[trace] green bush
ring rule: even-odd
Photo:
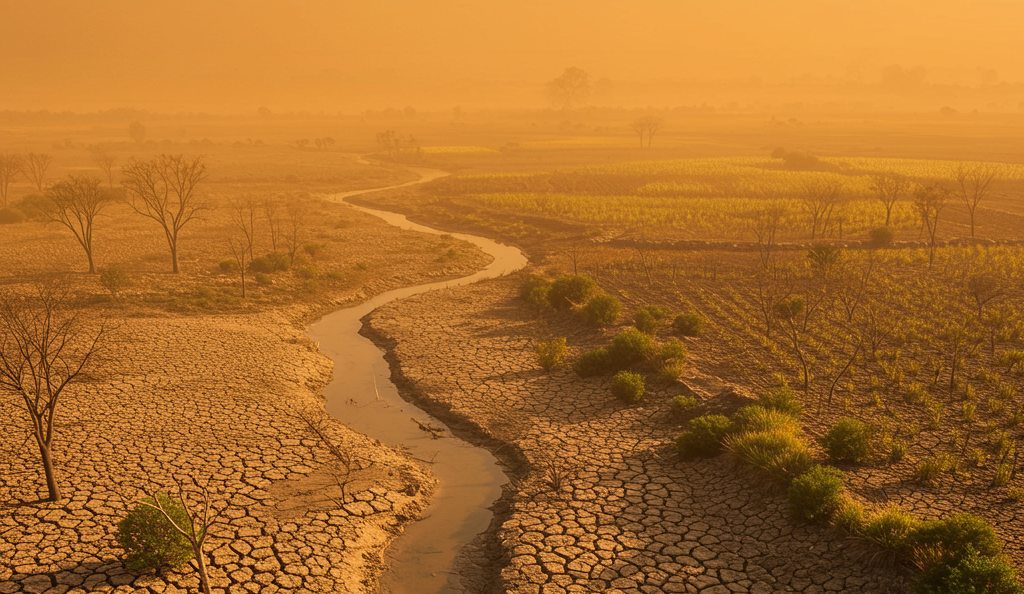
[[[545,341],[539,341],[535,347],[538,363],[544,370],[549,371],[555,367],[563,363],[566,350],[566,337],[560,337]]]
[[[680,456],[686,459],[698,457],[712,457],[720,453],[722,446],[722,441],[731,429],[731,421],[723,415],[704,415],[690,420],[687,426],[687,430],[676,439],[676,446]]]
[[[625,369],[632,365],[651,359],[657,351],[656,347],[651,337],[634,328],[627,328],[614,337],[608,349],[609,363],[617,370]]]
[[[779,430],[794,433],[799,429],[799,423],[793,416],[775,409],[765,407],[761,405],[750,405],[741,408],[734,413],[732,420],[736,432],[759,432]]]
[[[888,227],[880,227],[869,230],[869,246],[877,248],[886,247],[890,246],[893,242],[894,238],[894,231]]]
[[[703,318],[694,312],[687,314],[681,314],[676,317],[673,322],[673,327],[676,333],[685,336],[698,336],[702,333],[703,325]]]
[[[584,275],[564,275],[557,278],[551,285],[548,292],[548,299],[550,304],[557,309],[567,309],[575,305],[585,304],[597,291],[597,286],[594,280]]]
[[[844,500],[843,472],[835,468],[819,465],[814,465],[807,471],[794,478],[788,489],[788,498],[795,517],[802,520],[814,522],[824,522],[829,520],[839,509]]]
[[[288,255],[283,253],[272,252],[265,255],[264,257],[271,265],[274,271],[288,271],[290,267],[290,261]]]
[[[264,256],[260,256],[251,260],[247,268],[248,271],[252,273],[270,273],[274,272],[275,268],[274,264],[271,260]]]
[[[53,214],[55,207],[54,202],[42,194],[29,194],[22,198],[15,207],[19,211],[25,215],[28,219],[42,221],[47,219],[49,215]]]
[[[152,570],[163,566],[178,567],[194,557],[194,552],[188,540],[175,529],[159,510],[139,503],[126,517],[117,524],[117,541],[126,553],[126,566],[129,570],[138,572]],[[184,527],[188,525],[188,519],[184,508],[180,502],[162,493],[157,493],[160,503],[177,525]],[[151,504],[157,503],[151,497],[142,500]]]
[[[100,283],[112,296],[116,297],[127,288],[131,285],[131,281],[126,271],[118,265],[111,265],[99,269],[99,279]]]
[[[25,221],[27,217],[20,211],[11,207],[7,207],[3,208],[0,208],[0,225],[21,223]]]
[[[311,243],[303,245],[303,249],[305,253],[309,255],[309,257],[315,259],[324,249],[326,247],[325,244],[319,243]]]
[[[846,417],[840,419],[820,438],[820,442],[832,460],[836,462],[855,463],[866,463],[871,456],[871,430],[867,425],[858,419]]]
[[[320,271],[316,266],[310,265],[297,267],[294,271],[301,279],[314,280],[320,277]]]
[[[224,260],[219,262],[218,266],[221,272],[226,273],[234,272],[238,270],[238,263],[234,260]]]
[[[1024,594],[1024,589],[1017,580],[1015,571],[1008,562],[1005,556],[985,556],[968,546],[961,558],[957,562],[950,564],[940,564],[927,569],[915,580],[914,589],[915,594]]]
[[[639,308],[634,317],[634,327],[643,332],[649,334],[653,334],[656,330],[660,321],[665,318],[668,314],[667,310],[659,306],[651,306],[649,305]]]
[[[581,377],[590,377],[610,372],[609,354],[607,349],[603,348],[600,348],[582,353],[573,365],[574,371]]]
[[[864,507],[859,503],[846,496],[842,500],[833,515],[832,524],[853,534],[863,534],[865,523],[865,514]]]
[[[658,372],[668,379],[674,379],[679,377],[682,373],[687,352],[685,345],[676,339],[671,339],[659,347],[655,356],[655,364]]]
[[[589,299],[584,307],[580,310],[585,323],[591,326],[598,327],[603,327],[612,325],[617,321],[621,308],[621,304],[617,298],[611,295],[605,294],[599,294]]]
[[[758,400],[762,406],[780,411],[791,415],[798,418],[802,411],[802,406],[797,399],[795,394],[789,386],[776,386],[759,395]]]
[[[983,518],[965,513],[955,513],[943,519],[928,520],[920,523],[909,535],[908,542],[915,560],[920,566],[926,568],[938,564],[952,565],[960,561],[969,547],[981,555],[994,558],[1001,553],[1002,545],[991,524]]]
[[[640,401],[644,395],[645,387],[645,382],[644,378],[641,374],[627,371],[620,371],[612,378],[611,389],[612,393],[615,397],[630,403],[635,403]]]
[[[270,275],[263,273],[255,273],[254,278],[256,283],[262,285],[269,285],[273,283],[272,278]]]
[[[792,432],[780,430],[740,433],[728,436],[723,445],[741,461],[761,472],[766,476],[783,484],[787,484],[795,477],[805,472],[811,465],[811,454],[807,445]]]
[[[551,281],[539,275],[531,274],[525,278],[520,287],[520,297],[530,305],[538,310],[545,308],[549,305],[549,300],[548,295],[551,285]]]
[[[888,507],[878,514],[870,517],[864,524],[863,533],[864,537],[888,550],[901,554],[905,554],[909,551],[908,538],[920,522],[909,513],[894,505]]]
[[[698,400],[695,397],[681,394],[672,398],[670,405],[672,412],[678,415],[682,415],[695,408],[698,404]]]

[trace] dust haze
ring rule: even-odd
[[[251,112],[264,105],[275,112],[309,110],[333,113],[413,106],[420,110],[546,107],[542,85],[569,65],[585,69],[599,84],[590,102],[609,107],[701,105],[765,108],[796,102],[847,110],[938,109],[945,105],[959,110],[1012,111],[1024,109],[1024,54],[1019,34],[1024,25],[1024,3],[1013,1],[907,1],[823,2],[810,0],[697,2],[528,1],[511,3],[453,1],[348,3],[313,0],[304,3],[183,0],[172,5],[106,0],[95,2],[10,0],[4,3],[0,25],[0,109],[93,111],[127,107],[167,113],[183,111],[222,113]]]

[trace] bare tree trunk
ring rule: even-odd
[[[62,497],[59,486],[56,480],[56,474],[52,458],[51,448],[38,433],[41,428],[35,428],[36,433],[35,437],[40,451],[48,492],[48,500],[54,502],[60,501]]]

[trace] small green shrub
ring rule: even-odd
[[[590,377],[607,373],[611,371],[610,366],[608,349],[603,348],[598,348],[581,354],[573,365],[574,371],[581,377]]]
[[[234,260],[224,260],[218,263],[219,270],[223,273],[229,273],[234,272],[238,270],[238,263]]]
[[[153,570],[163,566],[178,567],[193,558],[194,554],[192,547],[185,537],[175,530],[159,510],[139,503],[126,517],[117,524],[117,541],[126,553],[126,566],[129,570],[137,572]],[[160,503],[177,525],[184,527],[188,525],[188,519],[184,508],[180,502],[162,493],[157,493]],[[151,504],[157,503],[151,498],[142,499]]]
[[[360,261],[354,264],[355,268],[362,271],[368,270],[369,266],[368,262]]]
[[[711,457],[720,454],[723,440],[732,427],[729,419],[722,415],[704,415],[690,420],[687,426],[687,430],[676,439],[676,446],[680,456],[686,459],[700,457]]]
[[[703,325],[703,318],[694,312],[687,314],[681,314],[676,317],[673,322],[673,327],[676,333],[685,336],[698,336],[702,333]]]
[[[557,309],[567,309],[575,305],[585,304],[597,291],[597,286],[594,280],[584,275],[562,275],[552,282],[548,292],[548,299],[550,304]]]
[[[117,297],[126,289],[131,286],[131,281],[126,271],[118,265],[111,265],[99,269],[99,279],[100,283],[112,296]]]
[[[880,227],[869,230],[869,246],[877,248],[887,247],[891,245],[894,239],[894,231],[888,227]]]
[[[337,282],[343,281],[345,278],[345,274],[338,270],[333,270],[326,273],[326,278],[332,281]]]
[[[766,476],[783,484],[788,484],[795,477],[803,473],[810,467],[812,460],[808,446],[792,432],[780,430],[741,433],[727,436],[724,446],[741,461],[756,469]]]
[[[296,267],[295,272],[301,279],[312,280],[319,278],[320,272],[316,266],[310,265],[305,266]]]
[[[759,405],[750,405],[741,408],[734,413],[732,420],[736,432],[759,432],[779,430],[794,433],[799,429],[799,423],[794,417],[786,413]]]
[[[960,561],[967,550],[971,549],[984,556],[995,557],[1001,553],[1003,544],[996,534],[991,524],[983,518],[965,513],[953,513],[949,517],[921,522],[909,535],[907,540],[912,552],[912,557],[920,567],[926,568],[939,564],[951,565]]]
[[[311,243],[303,245],[303,249],[306,254],[311,258],[315,259],[318,255],[322,253],[325,248],[325,244],[319,243]]]
[[[685,345],[681,342],[675,339],[671,339],[658,348],[655,357],[655,366],[660,374],[668,379],[674,379],[679,377],[682,373],[687,352]]]
[[[672,398],[670,402],[670,406],[673,413],[680,415],[687,413],[698,405],[698,401],[695,397],[681,394]]]
[[[914,589],[915,594],[1024,594],[1024,589],[1017,580],[1016,572],[1009,563],[1005,556],[983,556],[969,546],[961,558],[953,564],[940,564],[927,569],[915,580]]]
[[[586,324],[596,327],[604,327],[612,325],[617,321],[621,308],[621,303],[616,297],[606,294],[600,294],[592,297],[587,301],[586,305],[581,308],[580,312]]]
[[[0,225],[13,224],[23,223],[27,218],[21,211],[11,207],[6,207],[4,208],[0,208]]]
[[[287,254],[275,252],[270,252],[263,257],[271,264],[273,271],[288,271],[290,267],[290,261]]]
[[[832,518],[832,524],[853,534],[863,534],[865,523],[865,511],[863,505],[855,501],[848,496],[844,496],[835,511]]]
[[[273,283],[272,277],[268,274],[262,273],[255,273],[254,278],[256,283],[262,285],[269,285]]]
[[[544,370],[549,371],[555,367],[562,364],[564,360],[566,349],[566,339],[564,336],[545,341],[539,341],[535,347],[538,363]]]
[[[645,382],[644,378],[641,374],[627,371],[620,371],[612,378],[611,389],[612,393],[615,397],[630,403],[637,403],[642,399],[645,389]]]
[[[762,406],[780,411],[791,415],[798,418],[802,411],[802,406],[791,388],[787,386],[776,386],[759,395],[758,400]]]
[[[634,326],[639,330],[648,334],[653,334],[656,330],[661,320],[668,316],[668,311],[659,306],[653,306],[649,305],[639,308],[634,317]]]
[[[651,337],[634,328],[627,328],[614,337],[608,349],[609,362],[615,369],[620,370],[641,362],[651,359],[655,354],[657,349]]]
[[[920,461],[915,469],[914,476],[915,480],[922,483],[930,483],[943,473],[953,470],[958,466],[957,461],[952,455],[945,453],[932,458],[924,459]]]
[[[551,285],[551,281],[539,275],[531,274],[525,278],[520,287],[520,297],[535,309],[540,310],[550,305],[548,295]]]
[[[274,272],[274,263],[265,256],[261,256],[251,260],[247,268],[248,271],[252,273],[264,273],[266,274]]]
[[[814,522],[824,522],[829,520],[839,508],[844,499],[843,472],[835,468],[819,465],[814,465],[810,469],[794,478],[788,489],[788,498],[795,517],[802,520]]]
[[[832,460],[836,462],[853,463],[866,463],[871,455],[871,430],[866,424],[855,418],[845,417],[840,419],[820,438],[820,442]]]
[[[904,555],[909,549],[908,538],[920,522],[909,513],[894,505],[886,508],[876,515],[872,516],[865,522],[863,532],[864,537],[888,550]]]

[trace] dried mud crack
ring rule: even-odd
[[[686,592],[905,592],[907,575],[900,569],[871,562],[861,547],[840,533],[792,521],[784,494],[764,490],[721,458],[684,464],[669,447],[678,429],[657,420],[657,405],[626,406],[613,400],[603,379],[581,380],[565,367],[549,373],[538,370],[533,357],[534,318],[514,297],[517,286],[513,279],[498,279],[460,288],[423,294],[383,306],[368,316],[365,333],[385,348],[403,395],[452,427],[459,436],[490,449],[515,478],[497,505],[491,530],[463,555],[462,580],[467,591],[548,594],[568,592],[663,593]]]

